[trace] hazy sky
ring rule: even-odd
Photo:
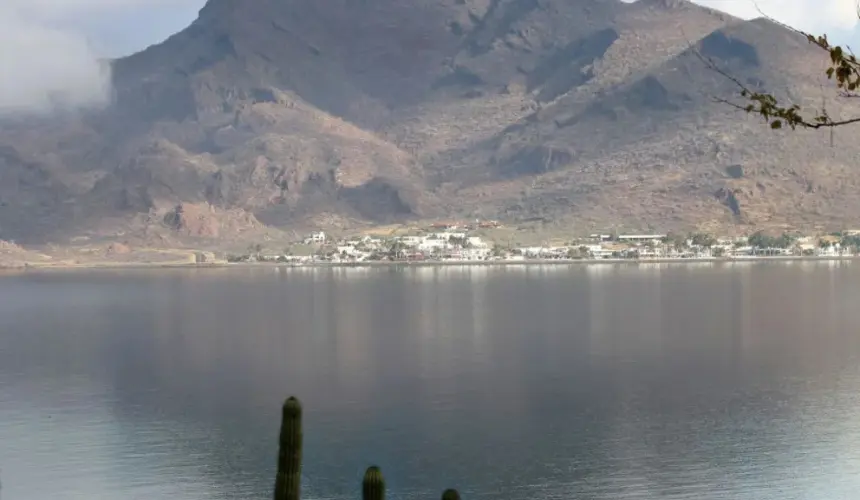
[[[185,26],[194,19],[206,0],[0,0],[0,113],[13,109],[45,109],[58,100],[73,104],[82,103],[98,103],[104,96],[105,77],[96,62],[97,57],[112,57],[130,53],[162,40]],[[830,34],[833,41],[844,42],[860,41],[855,0],[712,0],[697,0],[697,2],[747,18],[757,16],[756,4],[764,12],[781,21],[807,31]]]

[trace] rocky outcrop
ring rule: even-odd
[[[173,231],[183,236],[199,238],[219,238],[225,233],[240,233],[261,228],[262,224],[251,214],[239,209],[220,210],[206,203],[195,204],[191,203],[180,203],[164,214],[163,219],[164,224]]]

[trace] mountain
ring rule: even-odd
[[[376,0],[210,0],[190,26],[158,45],[112,63],[114,100],[105,110],[62,113],[48,118],[7,118],[0,125],[0,239],[28,242],[65,241],[72,237],[125,235],[150,240],[239,240],[264,233],[315,228],[338,229],[451,217],[479,217],[577,230],[603,229],[612,226],[634,229],[809,227],[849,225],[860,219],[860,174],[853,167],[860,149],[839,131],[833,148],[827,133],[774,131],[714,100],[736,94],[730,82],[704,67],[695,50],[718,63],[747,84],[769,89],[796,102],[818,105],[827,94],[822,90],[823,56],[798,35],[765,20],[744,21],[682,0]],[[855,104],[839,103],[847,115]]]

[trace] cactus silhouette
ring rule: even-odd
[[[302,449],[302,408],[300,402],[294,397],[290,397],[284,402],[282,410],[282,420],[280,432],[277,471],[275,486],[274,500],[299,500],[300,496],[301,463]]]
[[[460,500],[460,496],[457,490],[453,489],[448,489],[443,492],[442,496],[442,500]]]
[[[302,407],[298,399],[290,396],[284,403],[282,409],[282,419],[279,438],[279,445],[274,500],[300,500],[300,489],[302,446],[303,439],[302,428]],[[380,468],[376,466],[371,466],[365,472],[362,483],[362,500],[385,500],[385,482]],[[446,489],[442,495],[442,500],[460,500],[460,496],[456,489]]]
[[[385,483],[380,468],[376,466],[371,466],[366,471],[363,479],[362,488],[362,500],[384,500],[385,496]]]

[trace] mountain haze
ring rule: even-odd
[[[614,226],[637,230],[707,228],[743,231],[768,227],[834,227],[860,223],[860,174],[855,167],[860,149],[848,136],[814,133],[774,131],[714,100],[734,94],[732,84],[704,67],[691,46],[750,85],[768,89],[795,102],[818,105],[836,100],[822,88],[825,59],[799,36],[765,20],[745,21],[680,0],[455,0],[210,0],[189,28],[137,54],[113,62],[113,102],[107,109],[36,118],[8,117],[0,125],[0,238],[25,242],[62,241],[77,235],[136,235],[143,238],[239,239],[263,231],[345,228],[452,217],[495,218],[512,223],[533,222],[584,231]],[[853,104],[839,103],[841,113],[850,114]]]

